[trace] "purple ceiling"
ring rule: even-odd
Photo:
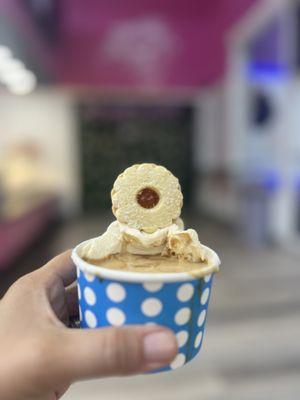
[[[112,87],[160,88],[169,87],[198,87],[209,84],[219,79],[223,72],[225,64],[224,40],[227,29],[257,0],[144,0],[61,0],[59,3],[59,21],[57,39],[48,50],[53,57],[55,78],[60,84],[111,88]]]

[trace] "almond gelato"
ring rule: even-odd
[[[107,268],[139,272],[165,273],[170,272],[187,272],[200,277],[218,270],[219,260],[213,251],[200,243],[197,233],[194,229],[185,229],[180,215],[182,204],[182,194],[178,180],[166,168],[153,164],[143,164],[132,166],[126,170],[117,178],[112,191],[113,212],[117,218],[102,235],[86,242],[79,248],[79,256],[89,263]]]

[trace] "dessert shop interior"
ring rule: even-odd
[[[101,235],[115,218],[111,211],[110,193],[116,177],[126,168],[137,163],[149,162],[164,165],[179,179],[184,197],[182,215],[186,228],[195,228],[201,242],[217,250],[222,263],[220,271],[215,277],[204,347],[199,357],[182,369],[169,373],[83,382],[72,386],[64,399],[151,399],[154,395],[159,399],[219,400],[224,399],[299,399],[300,349],[297,345],[300,332],[299,305],[300,245],[300,3],[296,0],[156,0],[88,1],[72,0],[3,0],[0,4],[0,299],[15,280],[41,266],[57,254],[87,239]]]

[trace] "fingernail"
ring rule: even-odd
[[[167,362],[175,356],[176,352],[176,341],[174,336],[171,332],[165,331],[157,331],[155,332],[149,333],[144,337],[143,342],[143,346],[145,361],[149,363],[158,363]]]

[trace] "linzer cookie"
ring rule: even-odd
[[[152,233],[158,229],[169,226],[180,216],[183,200],[180,185],[178,179],[169,171],[163,167],[148,163],[133,165],[120,174],[115,182],[111,193],[112,203],[112,210],[118,221],[131,227],[148,233]]]

